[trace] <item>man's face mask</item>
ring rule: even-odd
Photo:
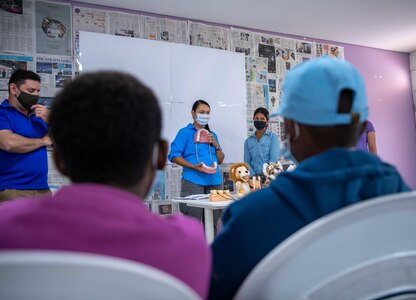
[[[287,133],[284,140],[283,139],[283,144],[281,150],[281,155],[287,160],[288,160],[292,161],[295,165],[295,166],[299,164],[299,163],[293,155],[291,151],[290,141],[291,139],[290,135]],[[300,137],[300,132],[299,125],[295,122],[294,121],[295,135],[294,140],[298,140]]]
[[[37,104],[37,103],[39,99],[39,95],[34,95],[24,92],[19,89],[20,93],[18,97],[17,95],[17,98],[19,102],[26,110],[30,111],[32,105]]]
[[[268,124],[264,121],[256,120],[254,120],[254,126],[257,130],[261,130],[265,128],[267,125]]]

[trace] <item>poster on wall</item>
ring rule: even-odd
[[[199,46],[217,49],[225,50],[229,50],[229,29],[227,28],[216,26],[212,26],[201,23],[192,22],[188,22],[190,41],[190,45]]]
[[[74,31],[77,32],[82,31],[86,31],[104,33],[108,33],[108,15],[106,10],[102,10],[75,6],[73,8],[73,17]]]
[[[252,56],[248,56],[247,55],[245,64],[246,76],[246,81],[253,82],[259,84],[267,84],[267,75],[268,59],[266,58],[256,57]]]
[[[313,57],[312,47],[312,43],[307,41],[301,40],[296,40],[295,42],[295,46],[297,63],[299,63],[312,59]]]
[[[140,26],[139,15],[127,13],[119,12],[115,12],[109,11],[109,33],[115,35],[131,37],[136,37],[137,39],[140,35]]]
[[[231,51],[233,51],[243,53],[247,56],[250,55],[254,55],[255,51],[254,40],[254,34],[253,32],[237,29],[231,28],[230,32],[231,42],[230,40],[231,46]]]
[[[73,64],[71,58],[59,57],[36,57],[36,71],[41,77],[41,96],[52,97],[61,89],[62,89],[66,82],[70,81],[72,79],[73,71]]]
[[[158,170],[155,177],[152,185],[146,197],[146,200],[167,200],[166,197],[165,187],[166,185],[166,180],[165,175],[166,177],[166,172],[163,170]]]
[[[143,38],[178,43],[189,44],[189,38],[187,30],[187,22],[185,21],[173,20],[165,18],[159,18],[151,16],[141,16],[142,20],[143,28]]]
[[[72,34],[71,21],[71,9],[70,5],[47,2],[36,1],[35,8],[36,43],[36,52],[42,54],[48,54],[66,56],[72,56],[72,45],[71,43],[72,39],[71,32]]]
[[[340,59],[344,59],[344,48],[339,46],[328,44],[320,43],[316,43],[315,47],[316,51],[316,57],[327,56]]]
[[[14,71],[18,69],[30,70],[35,71],[34,61],[32,56],[20,56],[14,55],[0,54],[0,102],[4,99],[8,98],[8,83],[11,76]]]
[[[21,1],[0,1],[0,52],[26,54],[30,55],[33,53],[34,49],[35,36],[33,12],[33,1]]]

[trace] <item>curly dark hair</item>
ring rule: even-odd
[[[52,106],[49,122],[55,149],[63,163],[66,171],[73,182],[90,182],[117,185],[124,187],[131,187],[139,181],[144,174],[146,165],[151,160],[154,146],[160,140],[161,124],[161,111],[157,100],[152,91],[131,75],[119,72],[102,71],[81,75],[71,82],[57,95]]]

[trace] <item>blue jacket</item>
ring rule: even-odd
[[[223,229],[212,244],[213,256],[213,272],[210,293],[210,299],[231,299],[247,275],[260,260],[277,245],[298,230],[313,221],[325,215],[345,206],[367,199],[388,194],[402,192],[410,190],[393,166],[384,163],[375,156],[362,151],[350,150],[337,148],[326,151],[304,161],[292,172],[285,172],[278,176],[269,187],[253,193],[234,203],[226,210],[223,216]]]
[[[0,190],[9,189],[27,190],[44,189],[49,188],[47,181],[48,167],[46,147],[42,147],[27,153],[14,153],[5,151],[0,149]],[[42,138],[48,131],[48,127],[44,121],[34,115],[26,116],[18,111],[13,107],[9,105],[8,100],[4,100],[0,106],[0,130],[9,130],[16,134],[29,138]]]

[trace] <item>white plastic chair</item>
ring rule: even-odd
[[[182,282],[169,274],[146,265],[124,259],[94,254],[52,251],[2,251],[0,255],[0,299],[16,300],[123,300],[152,299],[156,300],[167,299],[175,299],[195,300],[200,298],[192,289]]]
[[[256,266],[243,283],[235,298],[239,300],[264,299],[307,300],[394,299],[416,299],[416,192],[407,192],[375,198],[346,207],[319,219],[300,230],[276,247]]]

